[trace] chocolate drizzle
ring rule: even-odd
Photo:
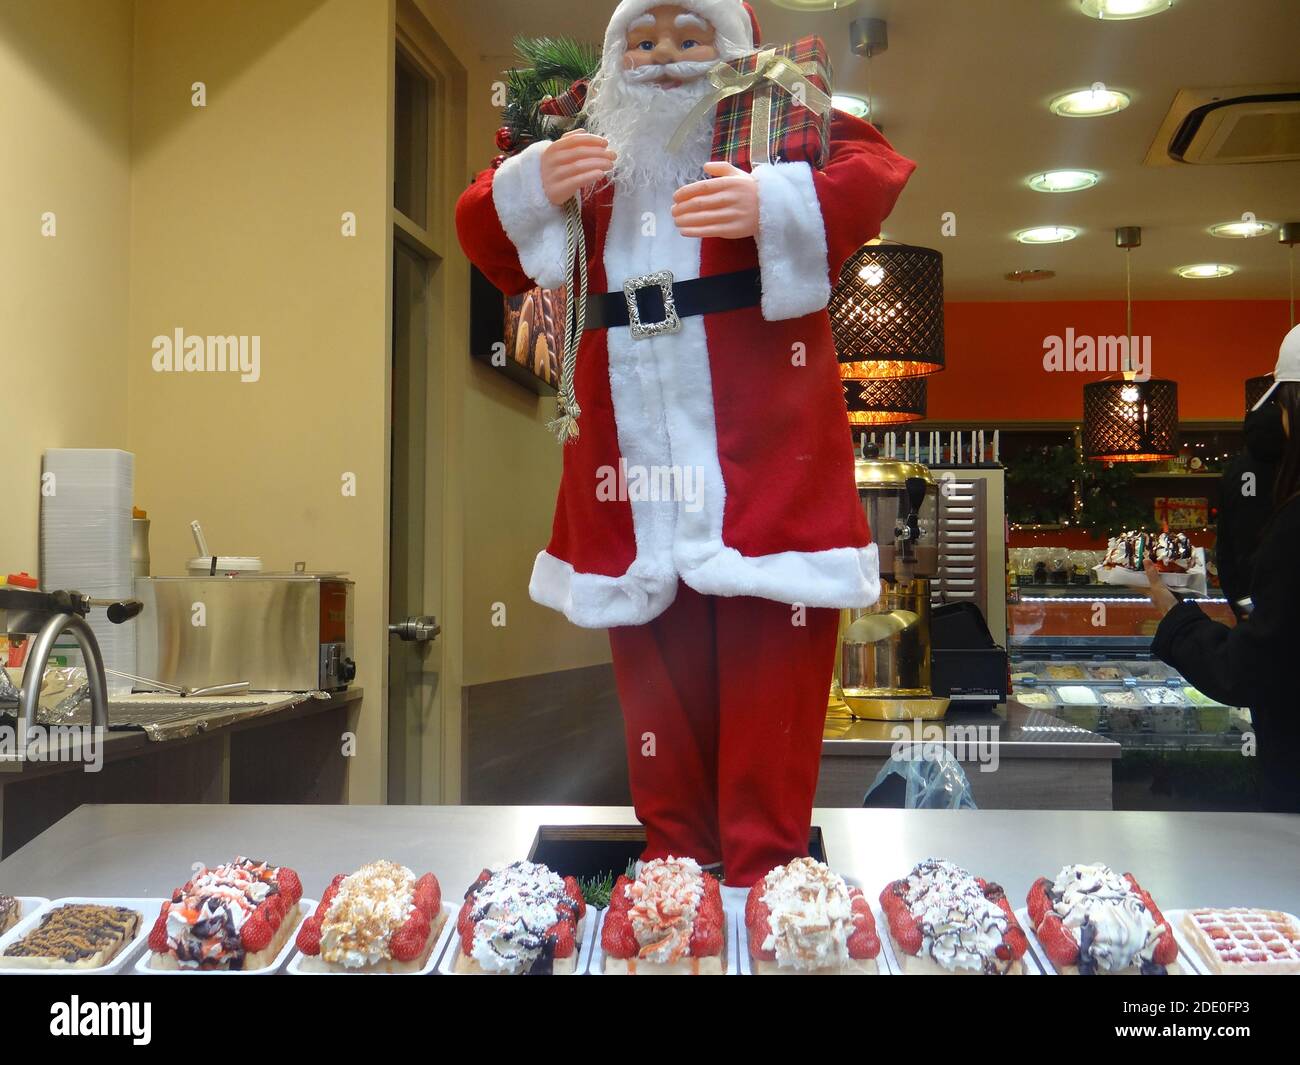
[[[134,911],[123,907],[77,904],[60,906],[41,917],[39,926],[6,949],[5,957],[56,958],[70,964],[119,948],[137,934],[141,917]]]

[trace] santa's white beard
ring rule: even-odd
[[[713,88],[706,77],[697,77],[671,89],[653,81],[633,84],[623,71],[596,80],[587,109],[589,130],[606,138],[618,157],[611,175],[617,189],[680,187],[704,178],[703,165],[710,159],[713,136],[713,111],[708,112],[688,134],[679,152],[669,152],[668,143],[694,105]]]

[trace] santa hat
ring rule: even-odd
[[[632,23],[653,9],[671,3],[697,15],[709,22],[721,37],[748,52],[757,47],[760,41],[760,30],[757,18],[751,4],[742,0],[621,0],[613,14],[606,33],[603,56],[608,69],[619,69],[626,46],[626,36]]]

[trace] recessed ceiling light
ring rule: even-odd
[[[1022,230],[1016,233],[1016,238],[1019,242],[1027,244],[1046,244],[1061,243],[1074,239],[1078,234],[1079,230],[1075,227],[1063,226],[1042,226]]]
[[[1131,99],[1128,94],[1098,86],[1066,93],[1053,99],[1049,106],[1053,114],[1064,117],[1098,117],[1116,113],[1129,106]]]
[[[1236,268],[1230,265],[1215,263],[1188,264],[1177,268],[1177,272],[1181,277],[1189,279],[1212,279],[1225,277],[1235,273]]]
[[[833,107],[861,119],[867,119],[870,113],[870,103],[865,99],[854,95],[834,94],[832,98]]]
[[[1272,231],[1274,227],[1272,223],[1250,220],[1216,224],[1210,227],[1210,233],[1215,236],[1226,238],[1251,238],[1263,235]]]
[[[827,11],[846,8],[854,4],[857,0],[771,0],[776,6],[800,12]]]
[[[1045,172],[1035,175],[1028,179],[1029,186],[1039,192],[1058,193],[1082,190],[1095,186],[1099,181],[1099,175],[1095,172],[1087,170],[1078,170],[1065,169]]]
[[[1160,13],[1171,7],[1174,0],[1081,0],[1081,9],[1087,15],[1103,20],[1125,20],[1141,18]]]

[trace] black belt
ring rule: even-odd
[[[678,332],[682,318],[759,306],[761,302],[761,276],[759,268],[676,282],[669,270],[629,280],[622,291],[588,296],[585,325],[586,330],[630,327],[635,339]],[[638,321],[632,321],[631,308],[635,300]],[[665,298],[670,295],[671,306]]]

